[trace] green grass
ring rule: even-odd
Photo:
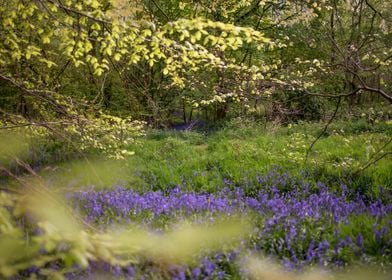
[[[310,144],[322,129],[322,124],[303,123],[289,127],[274,127],[242,122],[238,122],[213,131],[207,132],[182,132],[155,130],[148,131],[146,137],[137,145],[130,147],[136,154],[128,160],[128,165],[131,175],[131,186],[136,188],[149,189],[163,189],[180,184],[193,189],[212,191],[221,186],[223,179],[229,179],[236,184],[244,185],[258,174],[264,174],[274,166],[278,166],[293,174],[306,170],[314,180],[333,181],[352,178],[357,183],[358,187],[383,185],[388,187],[392,187],[392,163],[391,158],[386,157],[359,174],[353,174],[362,166],[366,164],[371,157],[392,135],[392,126],[384,123],[372,126],[361,122],[354,123],[344,122],[334,123],[328,131],[315,145],[305,163],[306,152]],[[391,151],[392,143],[383,150]]]
[[[180,132],[172,130],[148,130],[146,135],[127,147],[136,154],[127,159],[126,164],[121,163],[121,170],[109,167],[110,172],[100,172],[100,185],[111,186],[106,181],[126,183],[131,188],[142,190],[163,190],[178,185],[194,190],[214,191],[222,187],[225,179],[236,185],[247,186],[255,186],[254,182],[258,174],[262,175],[277,166],[295,176],[305,171],[310,180],[326,182],[331,186],[338,186],[342,181],[362,191],[377,191],[379,184],[392,189],[392,163],[390,154],[362,172],[356,174],[392,136],[392,125],[384,121],[372,125],[362,119],[354,122],[342,121],[333,122],[325,134],[317,141],[306,160],[306,154],[310,145],[323,129],[323,123],[302,123],[285,126],[276,126],[242,119],[238,119],[203,131]],[[25,161],[39,166],[33,163],[43,161],[42,165],[48,165],[59,171],[69,170],[69,177],[76,179],[91,173],[90,185],[94,185],[94,172],[87,170],[75,172],[74,167],[67,164],[67,147],[55,147],[51,145],[36,147],[33,158]],[[392,152],[392,142],[383,151]],[[72,162],[76,161],[76,167],[81,164],[76,157]],[[79,187],[84,181],[75,184]],[[102,174],[108,174],[102,179]],[[100,163],[99,159],[93,163]],[[83,157],[78,158],[83,162]]]

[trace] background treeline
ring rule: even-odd
[[[0,108],[3,119],[25,125],[25,120],[47,124],[65,115],[73,115],[70,120],[75,124],[76,115],[91,114],[97,117],[99,111],[114,116],[144,121],[155,127],[169,127],[176,124],[197,121],[212,123],[236,116],[248,116],[266,121],[287,122],[302,120],[328,120],[339,100],[344,115],[360,116],[364,111],[355,108],[368,108],[364,112],[388,119],[391,92],[392,6],[389,1],[360,0],[284,1],[226,1],[162,1],[158,0],[134,1],[38,1],[2,0],[0,34],[3,39],[0,45]],[[218,61],[206,62],[203,52]],[[116,33],[117,28],[113,25],[128,26]],[[260,39],[249,32],[261,32]],[[238,27],[245,28],[244,34],[237,32]],[[163,30],[167,32],[162,36],[158,35]]]

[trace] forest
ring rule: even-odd
[[[0,0],[0,279],[266,279],[270,280],[389,279],[392,274],[392,1],[372,0]]]

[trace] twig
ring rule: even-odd
[[[379,154],[384,149],[392,142],[392,136],[388,141],[371,156],[366,164],[358,169],[354,174],[354,175],[358,175],[358,174],[366,169],[380,160],[384,157],[389,154],[392,154],[392,152],[387,152],[381,155],[381,156],[374,160],[372,160],[375,156]]]
[[[308,158],[309,154],[316,142],[321,138],[328,128],[329,126],[332,122],[336,116],[339,108],[340,107],[341,99],[343,98],[339,97],[338,102],[337,102],[335,110],[332,116],[324,127],[323,129],[316,139],[313,141],[309,147],[306,152],[305,163],[306,165]]]
[[[388,155],[392,155],[392,152],[387,152],[383,154],[374,160],[373,161],[369,161],[366,165],[362,167],[354,173],[354,175],[358,175],[359,173],[364,171],[366,169],[372,165],[376,163],[380,160]]]
[[[45,1],[50,3],[59,8],[65,11],[80,15],[81,16],[85,17],[97,22],[104,24],[110,24],[110,22],[104,19],[95,17],[87,13],[82,12],[74,9],[52,0],[45,0]],[[39,1],[42,2],[41,0]]]
[[[157,4],[155,0],[151,0],[151,1],[158,9],[166,18],[169,22],[170,20],[169,16],[165,13],[165,11]]]

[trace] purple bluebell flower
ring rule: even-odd
[[[289,268],[298,268],[307,263],[318,263],[325,265],[330,263],[341,264],[342,260],[340,255],[341,249],[358,251],[357,245],[361,250],[362,256],[372,251],[365,248],[370,243],[367,238],[375,238],[386,253],[391,251],[391,240],[389,234],[392,223],[389,218],[392,213],[392,204],[367,197],[350,189],[350,186],[342,185],[340,190],[332,189],[322,182],[314,184],[303,179],[295,180],[287,174],[278,174],[274,171],[263,176],[258,174],[256,178],[245,180],[249,188],[234,186],[234,183],[224,180],[222,189],[213,193],[190,191],[185,190],[185,184],[163,191],[154,191],[138,192],[118,186],[109,190],[97,190],[91,189],[74,193],[69,198],[84,216],[87,221],[98,223],[114,223],[122,221],[137,221],[148,227],[159,227],[155,230],[163,230],[154,223],[162,219],[174,222],[188,217],[199,223],[206,219],[213,219],[217,214],[246,213],[251,210],[260,219],[252,232],[254,240],[249,247],[285,258],[284,263]],[[222,263],[233,261],[237,253],[211,255],[203,260],[201,266],[189,270],[193,279],[209,277],[217,279]],[[344,235],[345,230],[338,230],[343,226],[356,226],[351,222],[358,216],[364,216],[374,225],[370,230],[375,235],[365,234],[366,227],[356,236]],[[260,184],[250,191],[252,184]]]
[[[197,267],[193,269],[191,273],[193,279],[195,279],[199,278],[199,277],[201,274],[201,269],[198,267]]]
[[[216,268],[216,264],[212,262],[211,262],[209,258],[204,258],[203,263],[203,269],[207,276],[209,276],[213,274]]]
[[[362,234],[358,234],[356,240],[356,244],[358,247],[363,248],[363,238]]]

